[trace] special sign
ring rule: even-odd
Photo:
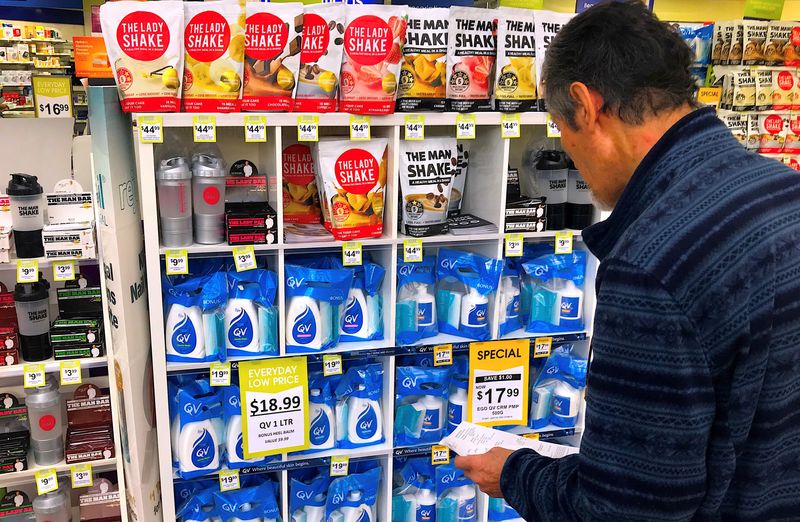
[[[530,339],[502,341],[476,342],[470,344],[470,392],[468,396],[468,421],[488,426],[509,425],[521,425],[527,423],[527,413],[530,354]]]

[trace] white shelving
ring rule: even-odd
[[[45,373],[51,373],[58,372],[60,368],[60,363],[65,362],[80,361],[81,369],[101,368],[108,366],[108,360],[106,356],[92,358],[70,359],[57,361],[51,358],[33,364],[45,364]],[[24,372],[24,368],[27,362],[21,361],[20,363],[9,366],[0,366],[0,378],[17,377],[21,377]]]
[[[64,460],[57,464],[40,466],[35,463],[32,451],[28,454],[28,462],[29,468],[25,470],[0,475],[0,487],[16,486],[25,484],[32,483],[36,472],[44,470],[54,469],[59,476],[59,481],[62,480],[62,474],[69,473],[71,465],[87,464],[91,464],[93,472],[109,471],[116,468],[118,459],[114,457],[107,459],[98,460],[72,464],[67,464]]]

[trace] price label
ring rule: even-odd
[[[235,469],[223,469],[218,472],[220,491],[223,492],[237,490],[241,488],[239,473],[239,471]]]
[[[54,261],[52,266],[53,270],[53,279],[56,281],[70,281],[75,279],[75,264],[74,260],[67,260],[63,261]]]
[[[343,263],[344,266],[358,266],[362,265],[362,246],[361,242],[344,242],[342,247]]]
[[[337,354],[333,354],[329,355],[323,355],[323,375],[326,376],[340,375],[343,373],[342,364],[342,359],[341,355]]]
[[[221,386],[230,386],[231,382],[231,367],[230,362],[219,362],[210,364],[210,384],[212,387]]]
[[[42,495],[54,491],[58,489],[58,482],[56,470],[53,468],[42,470],[34,472],[35,481],[38,495]]]
[[[252,245],[242,246],[234,247],[232,251],[236,270],[239,272],[250,270],[257,268],[256,258],[254,248]]]
[[[245,142],[252,143],[262,143],[267,141],[266,126],[266,116],[245,116],[244,124]]]
[[[146,144],[159,144],[163,143],[163,120],[161,116],[139,116],[137,122],[140,142]]]
[[[520,114],[502,114],[501,119],[501,138],[507,139],[520,138],[521,134]]]
[[[307,449],[310,443],[309,434],[308,385],[307,361],[305,357],[287,358],[239,362],[239,376],[242,404],[243,447],[244,455],[247,459]]]
[[[70,76],[44,75],[38,76],[34,75],[31,79],[34,97],[34,103],[37,118],[71,118],[73,115],[72,104],[72,85]]]
[[[60,381],[62,386],[69,385],[76,385],[82,383],[82,377],[81,373],[80,360],[75,360],[73,361],[62,361],[60,364]]]
[[[551,115],[548,113],[546,117],[546,134],[547,138],[560,138],[561,134],[560,130],[556,124],[552,119]]]
[[[514,233],[510,234],[506,234],[505,239],[505,257],[520,257],[523,255],[523,251],[524,243],[522,234],[518,233]]]
[[[527,418],[530,344],[528,339],[503,341],[475,342],[470,344],[470,393],[468,397],[468,421],[488,426],[513,425],[526,424]]]
[[[452,365],[453,361],[452,348],[452,344],[444,344],[440,345],[436,345],[433,347],[434,361],[434,366],[439,366]]]
[[[476,118],[474,114],[461,114],[459,113],[456,118],[456,128],[457,130],[456,135],[457,139],[476,139]]]
[[[553,341],[552,337],[544,337],[540,338],[536,338],[534,341],[534,351],[533,358],[546,358],[550,356]]]
[[[528,439],[537,441],[540,440],[540,433],[527,433],[522,435],[523,437]]]
[[[703,87],[698,90],[697,101],[705,105],[709,105],[718,108],[721,101],[722,89],[719,87]]]
[[[560,231],[555,233],[555,254],[571,254],[573,251],[573,235],[571,231]]]
[[[317,142],[319,139],[319,116],[298,116],[298,141],[303,142]]]
[[[193,118],[193,128],[194,142],[199,143],[216,142],[216,117],[212,115],[195,115]]]
[[[434,445],[431,449],[431,463],[434,465],[445,465],[450,463],[450,451],[448,447],[443,445]]]
[[[371,139],[370,118],[369,116],[355,115],[350,115],[350,139],[353,141],[368,141]]]
[[[17,283],[31,283],[38,282],[39,278],[38,260],[34,259],[17,259]]]
[[[340,455],[338,456],[332,456],[330,466],[330,477],[336,477],[347,476],[349,471],[349,456]]]
[[[423,256],[422,239],[405,239],[403,245],[403,258],[405,263],[415,262],[422,262]]]
[[[424,140],[425,134],[425,120],[424,115],[407,115],[405,118],[405,140],[410,141],[417,141]]]
[[[177,250],[167,250],[165,253],[165,265],[167,275],[180,275],[189,273],[188,260],[188,253],[186,249],[181,249]]]
[[[23,384],[24,388],[35,388],[44,386],[46,382],[45,371],[44,364],[38,363],[34,364],[26,364],[23,368]]]
[[[92,465],[88,463],[83,464],[78,464],[70,467],[71,485],[73,489],[79,488],[90,487],[93,485]]]

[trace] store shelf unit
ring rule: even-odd
[[[18,486],[33,483],[36,472],[45,470],[54,469],[58,476],[59,484],[63,480],[65,484],[69,484],[70,479],[69,476],[71,465],[62,461],[54,465],[48,465],[44,466],[32,465],[26,470],[0,475],[0,487]],[[111,471],[117,468],[118,458],[114,457],[112,458],[74,464],[72,465],[85,464],[91,464],[93,474],[97,472]],[[29,463],[33,462],[32,452],[28,458]]]
[[[503,258],[507,167],[512,159],[517,163],[529,141],[545,140],[545,113],[520,114],[522,139],[504,139],[501,135],[502,114],[497,113],[477,113],[475,118],[476,136],[471,142],[469,169],[462,210],[497,224],[498,232],[459,236],[447,235],[422,239],[424,254],[434,254],[443,247],[469,251],[494,258]],[[284,332],[286,300],[283,284],[285,267],[295,253],[328,253],[341,256],[342,242],[331,239],[322,242],[284,243],[282,180],[282,152],[286,146],[297,143],[298,114],[215,114],[216,144],[228,164],[241,159],[250,159],[268,176],[269,201],[277,213],[277,243],[268,245],[254,245],[255,254],[277,273],[279,288],[276,304],[279,317],[279,331]],[[430,352],[435,344],[451,343],[455,353],[467,353],[469,344],[466,339],[441,334],[419,346],[399,347],[395,345],[396,266],[406,239],[397,228],[399,183],[398,170],[400,145],[404,139],[405,114],[371,117],[371,136],[387,138],[389,145],[383,233],[380,238],[360,240],[363,250],[387,270],[382,289],[384,301],[384,340],[365,343],[341,343],[329,353],[341,353],[344,360],[369,356],[380,358],[384,366],[383,404],[393,404],[396,357],[406,354]],[[157,162],[178,153],[170,144],[191,144],[194,114],[175,113],[171,114],[137,114],[133,118],[145,236],[147,279],[152,282],[161,281],[166,249],[160,243],[155,173]],[[165,356],[165,331],[161,284],[151,283],[148,290],[155,389],[156,397],[167,397],[167,376],[172,373],[208,373],[209,363],[167,363]],[[164,519],[174,520],[176,505],[172,494],[174,477],[170,436],[170,418],[167,401],[156,401],[156,409]],[[430,453],[430,448],[396,448],[388,443],[362,452],[339,451],[354,458],[380,458],[384,463],[384,481],[380,489],[385,498],[379,509],[379,520],[390,520],[392,458],[409,452]],[[285,457],[280,461],[247,472],[280,472],[282,481],[283,518],[289,520],[286,473],[288,469],[328,464],[327,455],[306,457]],[[456,113],[425,113],[425,136],[455,136]],[[336,136],[349,139],[350,114],[319,114],[319,136]],[[141,116],[161,117],[165,144],[156,145],[139,142],[136,124]],[[244,137],[245,117],[264,116],[267,126],[265,143],[246,143]],[[189,257],[231,257],[232,247],[225,245],[195,245],[186,248]],[[593,289],[596,260],[590,258],[587,274],[585,305],[586,324],[590,325],[594,302]],[[573,342],[580,345],[581,355],[588,356],[589,330],[554,337],[554,344]],[[498,339],[499,295],[495,297],[489,308],[492,338]],[[571,430],[546,428],[540,438],[571,437],[581,434],[581,426]],[[526,242],[554,242],[555,231],[523,233]],[[392,426],[394,410],[384,407],[384,426]],[[279,356],[287,356],[284,337],[280,335]],[[537,337],[537,333],[517,332],[509,337]],[[309,364],[317,364],[322,355],[310,355]],[[580,235],[574,231],[575,248],[581,248]],[[392,430],[386,427],[385,433],[389,438]]]

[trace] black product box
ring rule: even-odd
[[[546,206],[544,198],[524,198],[513,201],[509,201],[506,206],[505,213],[505,233],[520,232],[540,232],[546,230]]]
[[[62,360],[101,357],[104,353],[104,348],[103,344],[79,343],[75,343],[71,344],[53,344],[53,354],[55,360]]]
[[[276,241],[276,236],[273,231],[264,229],[236,229],[232,230],[227,230],[227,240],[228,244],[233,246],[242,245],[269,244],[274,244]]]
[[[75,288],[68,288],[66,287],[57,289],[57,294],[59,313],[60,317],[66,319],[70,319],[90,317],[98,317],[102,316],[102,291],[100,287]]]
[[[237,229],[261,229],[277,231],[277,214],[273,208],[267,203],[227,203],[225,209],[226,229],[230,230]]]
[[[521,192],[519,178],[519,173],[518,169],[514,168],[509,168],[507,174],[507,187],[506,202],[514,201],[521,198]]]
[[[51,344],[61,344],[78,343],[99,344],[103,344],[103,333],[102,324],[99,320],[90,318],[74,319],[64,319],[58,318],[51,326],[50,336],[51,340]]]

